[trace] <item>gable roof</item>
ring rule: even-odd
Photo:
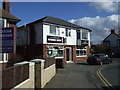
[[[120,38],[120,35],[116,33],[110,33],[103,41],[103,42],[109,37],[113,34]]]
[[[48,23],[59,25],[70,27],[78,29],[80,28],[85,29],[91,31],[93,31],[87,28],[85,28],[83,27],[69,22],[61,19],[49,16],[45,16],[47,17],[44,17],[34,22],[27,24],[27,25],[39,22],[43,22]]]
[[[17,22],[22,21],[20,19],[6,11],[0,8],[0,14],[1,12],[0,17],[0,18],[4,18],[9,20],[12,21]]]

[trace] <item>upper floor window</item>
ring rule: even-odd
[[[82,30],[82,39],[88,39],[88,31],[84,30]]]
[[[118,47],[120,47],[120,39],[118,39]]]
[[[0,27],[4,27],[4,19],[0,18]]]
[[[109,47],[110,47],[110,41],[105,41],[105,45]]]
[[[58,29],[60,28],[52,25],[50,27],[50,34],[57,35],[59,35],[60,30]]]
[[[66,28],[66,37],[70,37],[71,35],[71,29]]]
[[[56,32],[56,27],[51,25],[50,28],[50,34],[54,34],[55,36]]]
[[[80,31],[77,31],[77,39],[81,39],[81,35]]]

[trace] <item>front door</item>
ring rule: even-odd
[[[66,61],[67,63],[72,62],[72,48],[70,47],[71,48],[66,48]]]

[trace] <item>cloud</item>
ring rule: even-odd
[[[108,16],[104,18],[99,16],[93,17],[95,18],[88,17],[84,17],[79,19],[75,19],[69,20],[69,22],[82,26],[88,28],[92,30],[91,35],[91,39],[92,43],[97,44],[101,42],[106,36],[110,34],[111,29],[115,29],[118,30],[118,15],[114,14],[115,15]]]
[[[118,2],[113,2],[113,0],[106,0],[106,2],[93,2],[89,4],[90,6],[95,8],[96,10],[100,11],[113,12],[111,13],[115,12],[118,12]]]

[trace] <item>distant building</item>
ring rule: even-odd
[[[10,12],[9,8],[10,10],[10,5],[9,0],[6,0],[9,2],[3,2],[3,9],[0,8],[0,27],[3,28],[10,27],[14,27],[14,54],[16,53],[16,25],[20,20],[20,19],[11,14],[10,14],[9,10]],[[7,67],[7,66],[10,61],[7,61],[12,58],[13,54],[13,53],[8,53],[10,54],[6,53],[0,53],[0,69],[3,68]],[[14,62],[13,60],[12,62]]]
[[[115,30],[111,30],[111,33],[103,40],[103,44],[107,46],[108,48],[107,53],[111,56],[116,57],[120,57],[120,32],[116,32]]]
[[[90,50],[90,34],[91,30],[77,25],[71,23],[58,18],[53,17],[49,16],[47,16],[43,18],[33,22],[20,27],[17,30],[17,53],[19,54],[23,54],[21,55],[26,56],[28,55],[27,59],[31,59],[35,57],[36,56],[38,56],[42,58],[49,57],[56,57],[54,58],[58,60],[62,60],[66,63],[79,61],[82,62],[89,56]]]

